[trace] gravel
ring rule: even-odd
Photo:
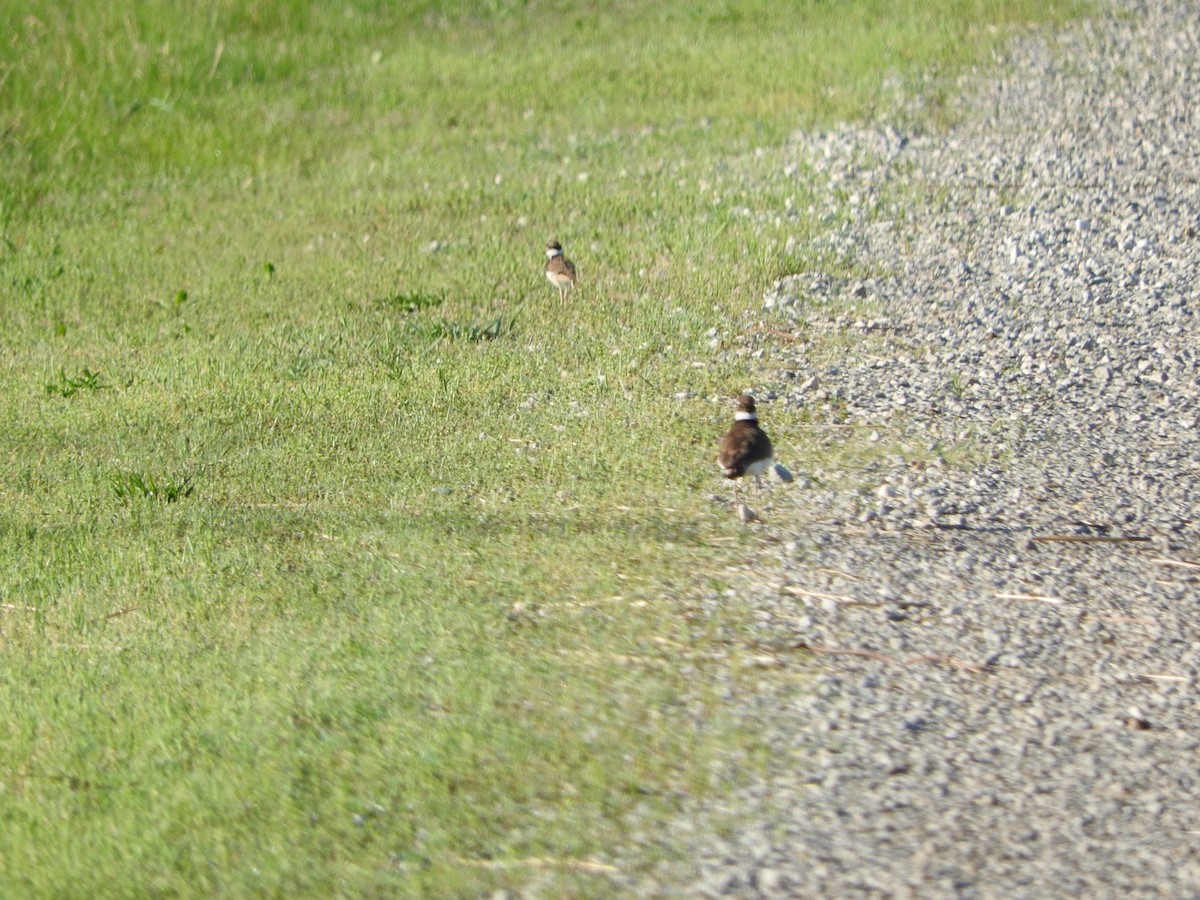
[[[898,122],[795,136],[785,152],[785,175],[829,182],[813,211],[837,222],[812,257],[854,259],[864,278],[813,270],[783,279],[768,292],[740,351],[755,354],[762,421],[796,480],[756,505],[756,556],[729,578],[730,593],[696,601],[712,610],[736,604],[747,612],[727,636],[741,665],[728,711],[770,745],[768,762],[741,770],[737,789],[643,840],[684,859],[615,882],[622,891],[649,896],[961,897],[1200,896],[1200,734],[1196,693],[1200,656],[1200,529],[1194,519],[1200,488],[1200,283],[1200,4],[1183,0],[1110,2],[1093,19],[1055,36],[1029,36],[1011,47],[1000,73],[966,79],[961,121],[945,132],[905,134]],[[880,446],[858,471],[824,471],[790,447]],[[844,353],[815,357],[812,337],[840,335]]]

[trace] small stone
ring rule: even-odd
[[[759,891],[768,894],[779,894],[789,891],[790,881],[787,875],[778,869],[770,868],[759,868],[755,874],[755,885]]]
[[[784,666],[783,660],[777,656],[761,654],[745,658],[744,663],[748,668],[761,669],[769,669],[780,668]]]
[[[1127,712],[1126,726],[1133,729],[1142,730],[1149,730],[1152,726],[1145,714],[1138,706],[1130,706]]]

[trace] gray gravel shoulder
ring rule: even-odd
[[[788,149],[792,172],[818,171],[830,183],[830,208],[851,197],[852,219],[826,237],[828,254],[852,257],[877,276],[851,281],[814,270],[784,279],[767,294],[758,319],[797,338],[765,347],[760,412],[769,433],[804,412],[810,423],[838,423],[829,440],[868,440],[874,430],[924,452],[883,458],[849,479],[818,471],[776,439],[799,483],[775,487],[763,508],[761,555],[731,578],[731,594],[751,612],[735,639],[763,676],[736,714],[772,746],[767,770],[715,806],[691,810],[655,840],[688,858],[623,887],[634,893],[697,896],[921,897],[1200,896],[1197,673],[1200,669],[1200,439],[1200,122],[1200,5],[1192,0],[1108,3],[1097,18],[1062,35],[1020,41],[999,78],[969,85],[963,121],[947,133],[907,136],[897,125],[798,135]],[[848,350],[841,359],[813,361],[802,337],[814,330],[845,333]],[[942,464],[938,447],[972,445],[971,464]],[[845,299],[870,312],[847,316]]]

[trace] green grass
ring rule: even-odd
[[[719,755],[759,752],[709,694],[708,636],[738,627],[733,604],[722,622],[690,615],[689,593],[720,585],[726,561],[758,539],[714,505],[713,443],[730,418],[726,398],[760,374],[714,358],[708,330],[725,331],[776,276],[819,261],[783,249],[829,225],[783,212],[807,209],[812,174],[785,175],[783,141],[794,129],[887,110],[895,89],[981,60],[1016,28],[1080,12],[1074,2],[727,2],[715,4],[209,2],[189,13],[172,3],[0,3],[0,499],[0,722],[0,893],[10,896],[477,894],[501,887],[591,896],[612,890],[604,874],[585,867],[709,790]],[[556,234],[580,269],[580,285],[565,307],[541,275],[543,242]],[[847,461],[886,451],[880,447],[847,449]]]

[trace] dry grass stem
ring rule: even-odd
[[[984,674],[986,669],[978,665],[966,662],[950,656],[933,654],[918,655],[901,659],[876,651],[853,648],[834,648],[802,642],[793,647],[822,655],[837,655],[852,656],[869,659],[891,664],[911,665],[917,663],[929,663],[950,666],[974,674]]]
[[[615,866],[589,859],[565,859],[542,857],[529,857],[531,858],[508,860],[492,860],[459,858],[454,860],[457,864],[487,868],[528,867],[547,868],[565,868],[578,871],[600,874],[619,873],[619,869]]]
[[[1180,560],[1158,557],[1151,561],[1160,565],[1186,568],[1200,570],[1200,563],[1184,560]]]
[[[849,596],[808,590],[794,585],[784,585],[782,589],[784,593],[795,596],[803,597],[820,600],[831,600],[841,604],[851,606],[877,607],[881,604],[856,600],[858,599]]]
[[[1157,626],[1158,622],[1155,618],[1136,617],[1119,614],[1111,615],[1097,615],[1098,620],[1115,624],[1134,624],[1150,626]]]
[[[1063,534],[1033,536],[1032,542],[1045,543],[1110,544],[1139,543],[1147,543],[1153,540],[1148,536],[1111,536]]]
[[[1039,602],[1051,604],[1061,604],[1064,602],[1059,598],[1043,595],[1019,593],[1011,593],[1001,592],[994,595],[999,599],[1013,600],[1027,602]]]

